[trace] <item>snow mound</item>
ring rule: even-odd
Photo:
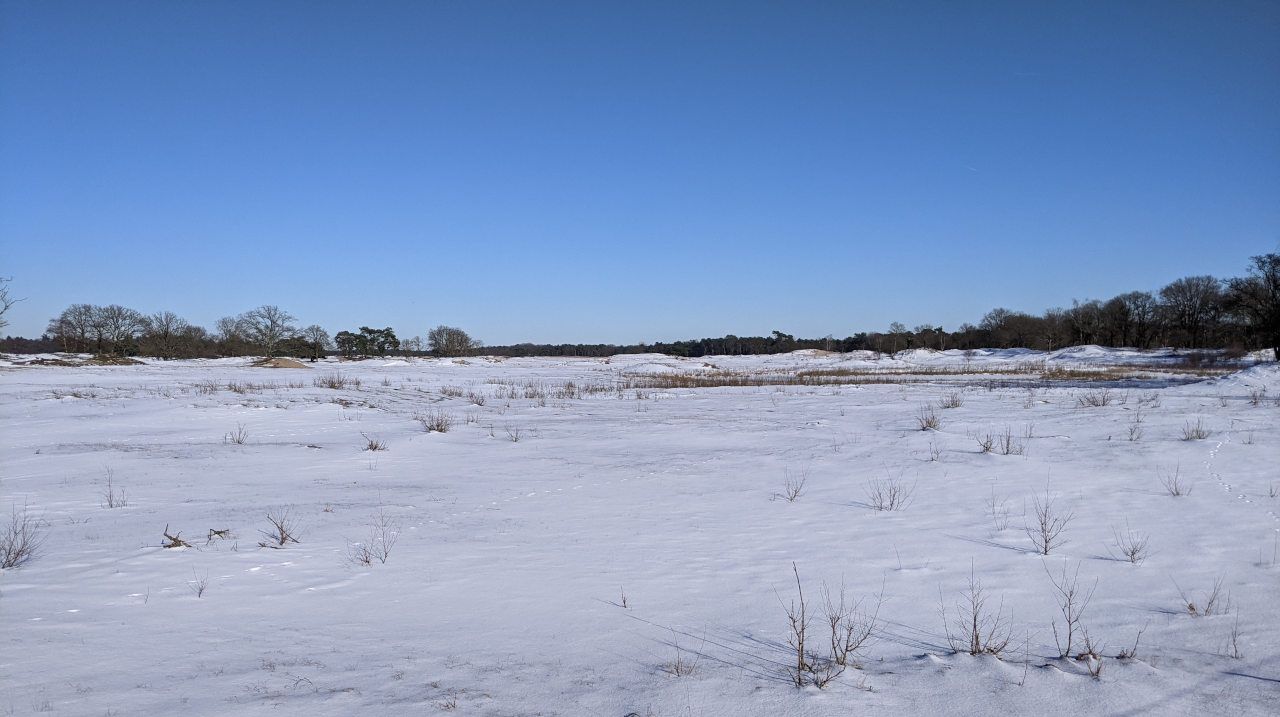
[[[1260,364],[1229,375],[1215,379],[1211,382],[1219,386],[1239,387],[1249,389],[1264,389],[1269,393],[1280,393],[1280,364],[1274,363]]]

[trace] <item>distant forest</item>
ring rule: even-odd
[[[688,357],[780,353],[803,349],[838,351],[870,350],[885,353],[917,348],[937,349],[1022,348],[1045,350],[1088,344],[1117,347],[1250,350],[1271,348],[1280,360],[1280,253],[1253,257],[1244,276],[1224,280],[1210,276],[1181,277],[1156,291],[1131,291],[1106,300],[1075,301],[1069,308],[1054,308],[1037,315],[1001,308],[990,310],[976,325],[965,323],[953,331],[927,324],[911,328],[896,322],[883,331],[863,332],[844,337],[799,338],[776,330],[764,337],[729,336],[647,344],[519,344],[487,347],[460,328],[439,325],[425,337],[398,338],[392,328],[358,327],[331,335],[318,324],[300,328],[286,311],[270,305],[218,320],[213,330],[190,324],[169,310],[148,315],[119,305],[75,304],[51,319],[43,336],[35,339],[10,336],[0,341],[0,351],[11,353],[75,352],[179,358],[258,355],[316,358],[323,356],[461,356],[481,354],[503,356],[573,356],[592,357],[649,352]],[[19,299],[10,299],[7,285],[2,284],[5,311]],[[6,324],[0,311],[0,329]]]

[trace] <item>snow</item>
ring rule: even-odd
[[[1270,494],[1280,483],[1280,366],[1264,362],[1233,375],[1179,384],[1153,369],[1171,354],[1086,347],[1055,352],[914,350],[893,356],[821,353],[681,359],[663,356],[320,362],[305,369],[256,369],[248,359],[161,362],[135,366],[18,366],[11,356],[0,373],[0,528],[12,509],[40,517],[46,539],[35,561],[0,573],[0,711],[86,715],[435,714],[513,715],[1180,714],[1273,715],[1280,690],[1280,500]],[[883,595],[878,633],[861,661],[823,690],[789,685],[785,604],[795,596],[793,562],[801,577],[821,646],[821,585],[845,583],[851,597]],[[944,367],[961,372],[915,375],[906,383],[652,389],[557,395],[567,380],[582,388],[685,373],[745,372],[774,377],[809,368],[912,372]],[[1011,622],[1012,643],[1001,659],[951,652],[938,614],[939,594],[953,606],[972,571]],[[1083,620],[1105,656],[1099,680],[1080,661],[1059,659],[1051,627],[1057,610],[1049,577],[1065,566],[1096,588]],[[1042,384],[1036,373],[993,374],[1036,362],[1077,366],[1141,366],[1146,378],[1113,384]],[[1039,557],[1021,527],[1035,496],[1074,512],[1063,547]],[[399,532],[386,562],[360,565],[349,558],[381,509]],[[299,542],[277,550],[258,547],[267,513],[286,506],[299,522]],[[902,511],[871,510],[867,482],[894,478],[916,489]],[[1128,529],[1150,535],[1150,556],[1138,566],[1114,558],[1114,534]],[[1218,578],[1232,599],[1229,613],[1189,615],[1178,589],[1199,603]],[[1025,454],[980,453],[975,437],[1008,431]],[[435,410],[454,417],[448,433],[425,433],[414,417]],[[338,390],[316,387],[311,380],[338,371],[361,384]],[[804,492],[792,503],[780,497],[786,475],[807,474]],[[936,406],[940,430],[920,431],[915,417],[925,403]],[[1175,471],[1195,489],[1170,497],[1159,480]],[[194,545],[186,549],[160,548],[165,526]],[[1080,397],[1110,387],[1109,406],[1081,407]],[[1199,421],[1212,432],[1205,440],[1181,440],[1185,425]],[[108,475],[128,505],[104,507]],[[1010,514],[1002,529],[989,513],[992,495]],[[664,670],[678,655],[694,669],[681,677]],[[1115,659],[1142,631],[1137,660]],[[940,398],[957,390],[964,405],[937,409]],[[1240,659],[1227,645],[1238,617]],[[369,436],[386,442],[388,451],[365,451]],[[229,529],[234,538],[205,540],[210,529]],[[227,440],[242,426],[245,443]]]

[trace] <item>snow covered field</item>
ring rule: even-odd
[[[1173,371],[1169,355],[1092,348],[1057,352],[913,352],[896,358],[806,353],[762,357],[327,361],[302,369],[255,368],[246,360],[154,362],[138,366],[0,367],[0,527],[23,513],[37,521],[44,541],[33,561],[0,574],[0,712],[87,715],[378,715],[451,713],[481,715],[1276,714],[1280,698],[1280,369],[1273,362],[1210,378]],[[803,586],[818,666],[830,655],[821,586],[863,601],[853,623],[874,626],[872,637],[825,688],[794,686],[786,607],[797,602],[795,566]],[[954,651],[959,603],[972,575],[982,586],[996,634],[1008,643],[999,657]],[[1054,585],[1066,570],[1089,600],[1073,637],[1072,658],[1086,651],[1081,626],[1102,659],[1060,659],[1065,629]],[[1045,503],[1066,525],[1043,556],[1026,530]],[[269,516],[289,512],[298,542],[261,548]],[[876,488],[911,493],[900,510],[876,510]],[[1145,560],[1131,564],[1122,553],[1146,540]],[[165,529],[192,547],[163,548]],[[423,429],[444,419],[453,421],[446,433]],[[319,386],[340,371],[345,388]]]

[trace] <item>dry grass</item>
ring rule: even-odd
[[[926,405],[919,408],[916,415],[916,420],[920,430],[938,430],[941,425],[941,420],[934,409],[931,405]]]
[[[313,385],[320,388],[339,389],[353,388],[357,389],[361,387],[361,382],[359,378],[347,376],[337,371],[317,377],[313,379]]]
[[[1206,439],[1212,435],[1212,431],[1204,426],[1202,419],[1197,419],[1194,423],[1186,422],[1182,430],[1181,440],[1186,441]]]

